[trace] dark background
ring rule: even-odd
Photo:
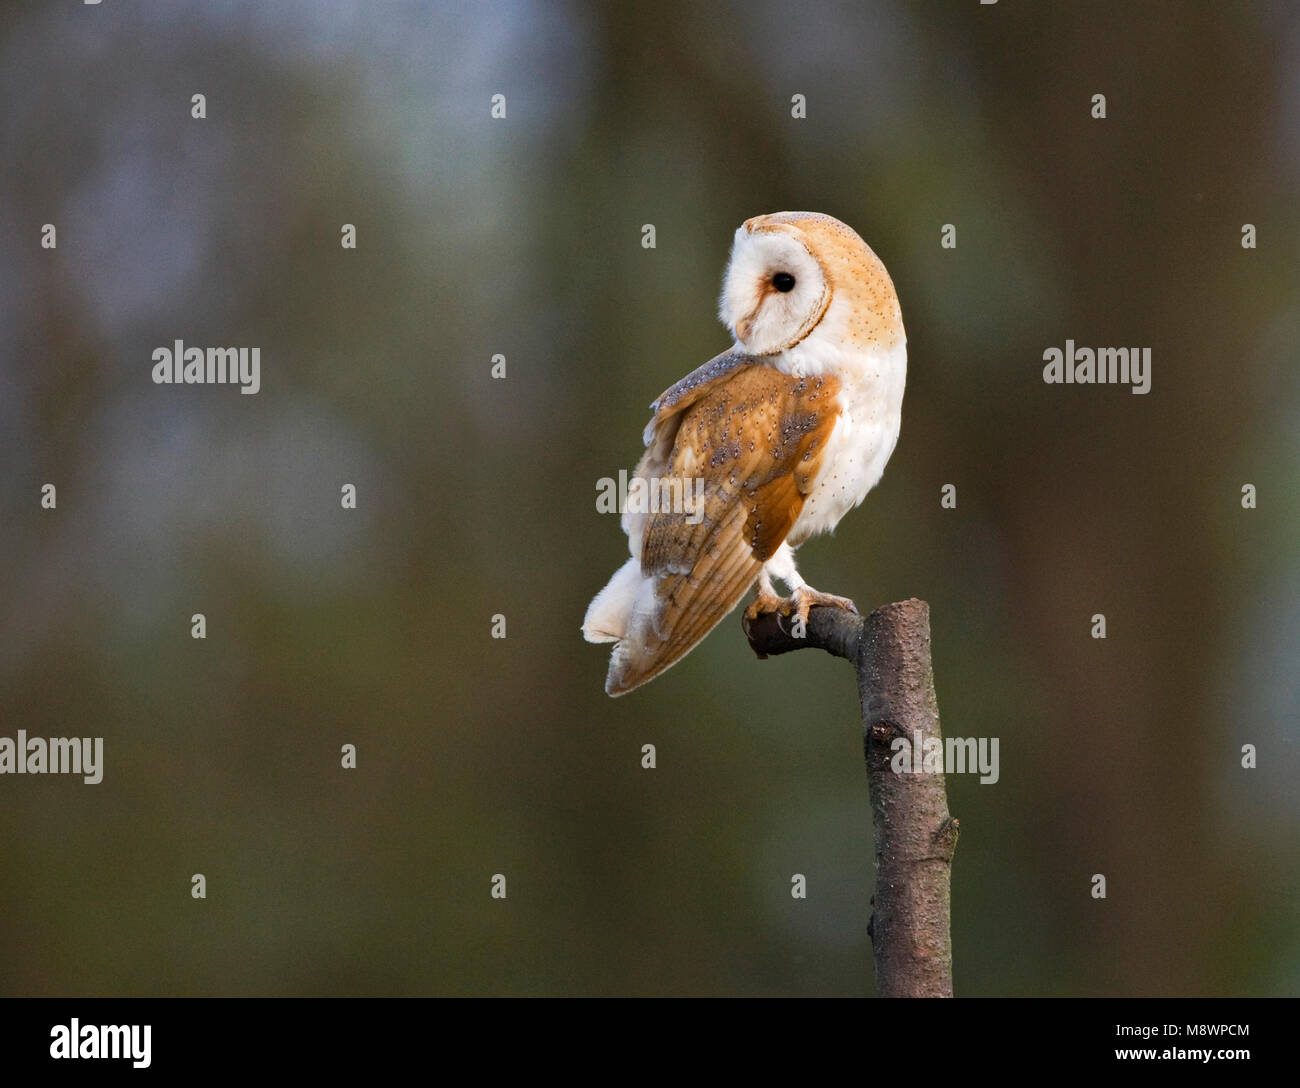
[[[578,634],[585,605],[627,554],[616,519],[595,513],[596,480],[633,466],[651,398],[730,343],[714,312],[731,233],[748,216],[789,208],[827,211],[858,229],[894,276],[910,341],[901,442],[865,506],[799,554],[808,581],[869,607],[913,595],[930,601],[939,703],[948,735],[1000,737],[1001,781],[950,778],[950,808],[962,821],[952,895],[958,994],[1278,995],[1300,991],[1297,500],[1300,306],[1300,8],[1278,4],[858,3],[613,4],[105,3],[10,4],[0,18],[0,734],[104,736],[103,784],[63,776],[0,777],[0,991],[11,994],[856,994],[874,991],[866,922],[874,861],[853,676],[844,662],[811,652],[757,663],[732,616],[671,673],[618,702],[602,694],[607,653]],[[151,350],[174,341],[262,348],[262,391],[153,385]],[[1153,390],[1043,384],[1042,352],[1065,343],[1151,346]],[[341,484],[358,486],[358,510],[340,509]],[[509,899],[489,898],[492,874],[507,874]],[[342,744],[358,745],[358,769],[339,768]],[[357,224],[359,248],[340,248],[341,224]],[[807,874],[808,900],[789,896],[793,872]],[[657,745],[658,769],[640,769],[641,744]],[[38,506],[45,482],[58,485],[57,511]],[[42,224],[58,226],[58,250],[40,248]],[[207,640],[190,639],[192,613],[207,615]],[[939,508],[942,484],[957,485],[958,509]],[[489,378],[494,353],[507,356],[508,380]],[[1241,509],[1242,484],[1258,487],[1258,510]],[[207,119],[190,118],[191,94],[207,95]],[[1242,744],[1258,746],[1258,769],[1241,769]]]

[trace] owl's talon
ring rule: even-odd
[[[744,614],[745,621],[752,622],[757,620],[760,615],[775,612],[781,612],[783,607],[789,603],[770,590],[760,589],[756,598],[746,610]],[[788,610],[784,613],[788,615]]]
[[[790,599],[802,624],[806,626],[810,609],[814,606],[824,606],[841,608],[858,615],[857,607],[851,599],[821,592],[805,585],[795,589]]]

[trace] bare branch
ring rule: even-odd
[[[760,614],[753,622],[742,615],[742,624],[751,647],[760,658],[778,655],[805,648],[817,648],[854,662],[858,659],[858,646],[863,628],[863,619],[859,614],[838,608],[820,606],[812,609],[809,614],[805,637],[799,638],[790,633],[793,626],[793,617],[773,612]]]
[[[900,737],[923,752],[927,741],[942,741],[930,652],[929,605],[912,599],[879,608],[865,618],[839,608],[812,608],[803,638],[794,638],[792,618],[769,612],[742,622],[748,641],[760,658],[804,648],[818,648],[853,662],[857,672],[876,854],[875,908],[868,928],[875,956],[877,989],[881,996],[953,996],[950,922],[950,877],[959,824],[948,813],[944,774],[893,772],[894,742]]]

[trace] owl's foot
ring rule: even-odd
[[[790,602],[776,594],[770,586],[760,585],[757,597],[746,610],[744,614],[745,621],[754,622],[761,614],[780,612],[788,615]]]
[[[802,624],[806,626],[810,609],[815,605],[841,608],[856,614],[858,610],[854,602],[850,599],[817,591],[809,586],[804,585],[795,588],[790,598],[781,604],[785,606],[783,610],[787,615],[792,611],[798,616]]]
[[[856,604],[850,599],[821,592],[805,584],[794,589],[790,597],[782,598],[769,587],[760,586],[757,597],[744,612],[745,621],[753,622],[761,615],[775,613],[785,616],[797,615],[804,626],[806,626],[810,609],[814,606],[838,607],[857,614]]]

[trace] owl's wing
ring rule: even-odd
[[[647,450],[634,475],[658,484],[660,495],[684,495],[688,501],[670,510],[625,513],[624,524],[642,576],[626,627],[614,650],[605,688],[613,696],[643,684],[679,660],[734,608],[756,580],[762,564],[774,554],[794,524],[821,470],[827,442],[838,418],[838,381],[833,377],[795,378],[747,356],[728,353],[710,362],[661,396],[647,432]]]
[[[650,405],[653,415],[644,432],[644,445],[649,446],[660,424],[680,413],[727,379],[739,368],[761,365],[761,361],[758,357],[734,350],[719,354],[668,388]]]

